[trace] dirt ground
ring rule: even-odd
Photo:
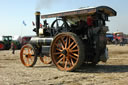
[[[95,67],[88,66],[86,65],[82,65],[80,69],[78,69],[74,72],[66,72],[60,71],[53,65],[46,65],[42,63],[38,58],[38,60],[35,66],[31,68],[26,67],[22,65],[20,60],[19,57],[19,52],[21,51],[16,51],[16,54],[11,54],[11,51],[0,51],[0,85],[127,85],[128,83],[128,45],[124,46],[122,46],[108,45],[109,53],[109,57],[110,57],[107,63],[103,63],[101,62]]]

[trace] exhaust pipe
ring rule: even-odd
[[[39,32],[40,24],[40,12],[38,11],[36,12],[35,12],[36,24],[36,32],[37,36],[39,36]]]

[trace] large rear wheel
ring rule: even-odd
[[[80,66],[83,62],[85,57],[84,52],[84,47],[82,42],[79,37],[75,34],[73,33],[67,32],[65,33],[61,33],[56,36],[53,41],[51,45],[51,57],[53,62],[59,70],[66,71],[72,71],[79,67],[80,67]]]
[[[34,48],[31,44],[28,44],[24,45],[21,49],[20,54],[20,58],[23,65],[29,67],[33,67],[35,64],[37,60],[37,56],[36,52]]]

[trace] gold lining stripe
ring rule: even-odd
[[[36,12],[35,15],[40,15],[40,12]]]

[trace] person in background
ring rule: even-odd
[[[125,44],[125,38],[123,38],[123,47]]]
[[[120,46],[123,46],[123,38],[120,38]]]
[[[115,45],[118,45],[119,41],[118,39],[115,39]]]
[[[12,54],[15,54],[15,51],[16,47],[14,43],[15,42],[11,42],[11,44]]]

